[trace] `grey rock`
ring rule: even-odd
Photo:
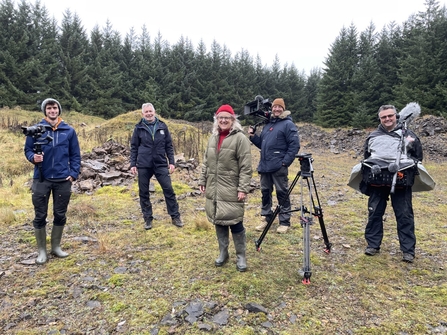
[[[258,313],[256,312],[261,312],[267,314],[268,314],[268,312],[266,308],[259,304],[255,303],[247,303],[244,308],[251,312]]]
[[[228,310],[224,309],[216,314],[213,318],[213,322],[222,326],[222,325],[226,325],[228,322],[229,314]]]

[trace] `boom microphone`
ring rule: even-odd
[[[410,102],[398,113],[399,117],[399,123],[401,124],[405,122],[407,123],[407,126],[416,118],[420,115],[421,111],[421,108],[419,104],[415,102]]]

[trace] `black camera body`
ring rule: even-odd
[[[45,125],[39,124],[28,127],[21,126],[24,135],[32,137],[37,138],[41,137],[44,132],[45,134],[47,126]]]
[[[34,152],[37,154],[42,154],[42,145],[45,145],[50,143],[53,139],[50,135],[46,135],[45,137],[41,136],[47,131],[47,127],[51,129],[51,126],[43,124],[39,124],[27,127],[23,126],[21,127],[24,135],[35,138],[34,147]]]
[[[313,161],[312,154],[308,153],[304,153],[302,154],[297,154],[296,156],[300,162],[301,174],[302,177],[311,177],[312,175],[313,170],[312,163]]]
[[[270,120],[272,103],[269,98],[265,99],[260,95],[259,95],[255,97],[255,100],[248,103],[244,106],[244,115],[248,115],[261,117],[262,118],[266,121]]]

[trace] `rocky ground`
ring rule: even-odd
[[[339,129],[328,131],[310,124],[299,127],[300,138],[306,151],[312,152],[312,150],[326,150],[329,148],[333,153],[350,152],[355,157],[361,158],[362,154],[362,147],[367,136],[373,129],[362,130],[356,129]],[[444,117],[427,116],[415,119],[411,124],[409,128],[417,134],[422,142],[424,153],[424,160],[429,160],[437,162],[441,162],[447,160],[447,121]]]

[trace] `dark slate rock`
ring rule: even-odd
[[[168,315],[165,315],[161,321],[161,324],[164,325],[170,325],[172,326],[177,324],[177,321],[174,319],[173,318],[171,314],[166,314]]]
[[[247,303],[245,306],[245,307],[248,311],[256,313],[261,312],[267,314],[268,314],[268,312],[266,308],[259,304],[253,303]]]
[[[198,329],[201,330],[205,331],[209,331],[213,330],[213,327],[211,325],[202,323],[200,324],[198,324]]]

